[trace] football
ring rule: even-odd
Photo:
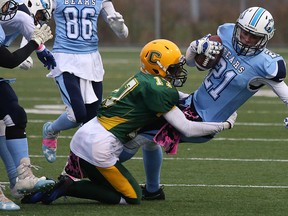
[[[223,52],[223,48],[218,55],[214,55],[215,59],[211,59],[204,54],[197,54],[195,57],[195,63],[198,70],[203,71],[208,70],[212,68],[217,64],[221,57]],[[217,35],[213,35],[208,39],[211,41],[216,41],[222,43],[222,42],[221,38]]]

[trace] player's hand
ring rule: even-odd
[[[50,28],[47,24],[45,24],[40,27],[40,28],[36,26],[32,35],[31,40],[34,40],[38,45],[43,44],[50,39],[54,38],[53,37],[52,32]]]
[[[27,70],[32,68],[33,66],[33,60],[30,56],[25,60],[18,66],[20,69]]]
[[[210,41],[209,39],[211,35],[212,34],[207,34],[207,35],[200,39],[192,41],[190,45],[190,50],[191,48],[192,52],[199,54],[204,54],[211,59],[215,59],[216,58],[212,55],[219,54],[223,47],[221,43],[214,41]]]
[[[288,118],[287,116],[284,120],[285,127],[288,128]]]
[[[124,37],[126,38],[128,36],[129,30],[128,32],[128,27],[125,25],[123,17],[120,13],[116,12],[115,11],[114,15],[107,16],[107,19],[109,24],[112,29],[117,35],[117,36],[121,38]]]
[[[48,70],[53,69],[56,67],[56,62],[54,57],[50,51],[46,48],[42,49],[44,50],[36,50],[36,53],[38,58],[44,65],[45,68],[46,66]]]

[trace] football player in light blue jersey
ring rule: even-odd
[[[36,25],[41,23],[42,25],[51,18],[51,14],[52,6],[50,0],[35,0],[32,2],[29,0],[26,5],[22,3],[15,2],[15,6],[17,3],[17,11],[12,19],[4,19],[0,20],[0,23],[4,31],[4,39],[1,43],[6,47],[10,46],[18,36],[23,36],[22,42],[20,48],[26,45],[32,36]],[[19,194],[14,186],[16,183],[16,179],[18,175],[17,171],[17,167],[13,162],[13,157],[11,154],[16,151],[12,149],[14,148],[19,149],[18,145],[14,145],[14,142],[6,142],[5,133],[5,125],[2,120],[0,125],[1,129],[4,133],[1,133],[0,138],[0,156],[4,163],[9,178],[11,193],[13,197],[18,198],[24,195]],[[45,65],[48,62],[47,66],[49,67],[56,63],[53,56],[46,47],[42,44],[35,50],[37,54],[40,61],[44,60],[43,64]],[[33,65],[33,61],[31,57],[29,57],[19,65],[20,68],[26,70],[30,69]],[[25,145],[22,146],[25,148]]]
[[[18,3],[18,10],[14,18],[10,20],[6,21],[0,21],[0,25],[1,24],[5,32],[6,37],[4,43],[7,47],[11,45],[15,40],[19,36],[23,36],[20,46],[21,47],[27,44],[30,39],[34,29],[36,25],[41,25],[47,22],[51,18],[52,4],[52,0],[28,0],[26,4],[22,3]],[[56,65],[55,59],[48,49],[42,44],[36,51],[37,57],[44,65],[48,69],[55,67]],[[18,66],[22,69],[27,70],[33,67],[33,61],[31,57],[29,57]]]
[[[1,157],[8,157],[10,164],[8,169],[6,169],[9,176],[10,169],[16,170],[17,175],[14,180],[14,185],[12,186],[16,192],[29,193],[40,190],[49,189],[55,182],[44,177],[38,178],[33,175],[31,167],[28,149],[28,142],[25,130],[27,122],[27,116],[25,110],[19,105],[17,96],[10,85],[16,79],[10,79],[0,78],[0,90],[1,94],[0,101],[0,116],[1,122],[4,126],[1,125],[0,130],[0,141],[1,145],[0,152]],[[29,42],[23,47],[11,53],[4,45],[6,35],[1,24],[0,27],[0,66],[2,67],[11,69],[17,67],[22,62],[35,50],[42,44],[53,37],[49,26],[45,24],[39,29],[37,26],[32,32]],[[0,0],[0,20],[4,22],[11,21],[11,19],[15,18],[18,8],[18,4],[12,0]],[[20,207],[7,198],[3,193],[0,184],[0,210],[19,210]]]
[[[286,76],[286,63],[282,57],[266,48],[267,43],[274,36],[274,20],[271,14],[263,8],[259,7],[252,7],[241,13],[235,24],[229,23],[219,26],[217,33],[222,40],[223,50],[222,57],[219,62],[214,68],[210,69],[201,86],[193,93],[189,95],[181,94],[183,98],[178,106],[186,108],[189,107],[198,121],[224,121],[261,88],[265,85],[269,86],[286,105],[288,104],[288,88],[283,80]],[[135,149],[142,145],[144,163],[146,174],[146,186],[143,190],[143,199],[151,200],[158,199],[165,199],[165,195],[160,185],[160,172],[162,160],[162,149],[153,142],[151,137],[158,131],[151,131],[137,136],[134,142]],[[191,43],[186,52],[186,56],[187,66],[195,66],[194,56],[201,50],[206,56],[210,56],[219,51],[219,45],[209,41],[209,35]],[[188,138],[181,135],[181,141],[196,143],[207,142],[215,136],[213,135],[200,138]],[[134,152],[127,148],[120,156],[121,161],[129,160],[129,154],[133,156]],[[161,131],[168,133],[169,125],[160,130],[158,138],[161,137]],[[161,138],[165,139],[165,135]]]
[[[100,14],[119,38],[126,38],[128,35],[128,29],[121,14],[115,11],[113,4],[110,0],[96,0],[76,1],[68,0],[64,1],[60,0],[55,0],[53,14],[56,27],[56,34],[53,49],[52,51],[56,59],[57,65],[47,76],[53,78],[58,86],[63,101],[66,107],[66,112],[63,112],[54,122],[46,122],[43,126],[43,132],[42,149],[47,161],[53,163],[56,159],[57,137],[61,131],[77,127],[82,124],[85,123],[97,115],[98,106],[102,100],[102,84],[104,72],[101,56],[98,49],[97,22]]]

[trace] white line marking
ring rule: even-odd
[[[199,184],[160,184],[163,185],[166,187],[205,187],[222,188],[253,188],[270,189],[288,189],[288,186],[284,186],[262,185],[221,185],[217,185]],[[0,182],[0,184],[5,185],[9,185],[9,182]]]
[[[163,160],[180,160],[199,161],[229,161],[248,162],[274,162],[287,163],[288,161],[288,160],[284,159],[250,159],[232,158],[186,158],[174,157],[170,157],[168,158],[164,157]],[[31,158],[44,158],[44,156],[42,155],[30,155]],[[67,155],[57,155],[57,158],[66,158],[69,156]],[[132,160],[143,160],[143,158],[141,157],[133,157]]]
[[[288,186],[272,186],[262,185],[264,186],[258,185],[216,185],[198,184],[163,184],[164,186],[173,187],[207,187],[224,188],[255,188],[272,189],[288,189]]]

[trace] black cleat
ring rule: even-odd
[[[41,201],[43,196],[44,196],[44,192],[40,191],[38,191],[27,195],[23,195],[25,196],[21,199],[21,203],[24,204],[34,204]]]
[[[65,196],[65,194],[67,190],[73,183],[74,182],[69,176],[65,175],[61,175],[58,179],[59,180],[54,186],[51,190],[44,194],[43,198],[41,200],[43,204],[49,204],[51,203],[55,200],[62,196]]]
[[[146,190],[146,185],[142,186],[141,185],[142,191],[142,200],[165,200],[165,194],[163,190],[164,188],[163,184],[161,187],[160,187],[158,191],[154,192],[151,193]]]

